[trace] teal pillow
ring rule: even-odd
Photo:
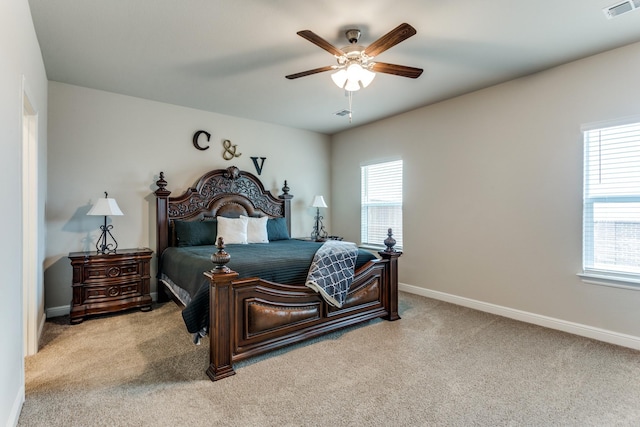
[[[290,239],[287,223],[285,218],[269,218],[267,221],[267,232],[269,241],[284,240]]]
[[[207,245],[214,245],[217,233],[217,220],[193,221],[184,221],[176,220],[174,223],[177,241],[177,245],[180,247]]]

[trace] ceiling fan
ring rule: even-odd
[[[336,71],[331,77],[336,85],[350,92],[358,90],[369,85],[375,76],[376,72],[396,75],[415,79],[421,75],[423,70],[419,68],[373,61],[376,56],[403,41],[416,34],[416,30],[409,24],[403,23],[380,38],[365,48],[357,44],[361,34],[359,29],[350,29],[345,32],[346,37],[350,45],[339,49],[309,30],[298,31],[297,34],[330,53],[337,59],[337,65],[325,66],[285,76],[289,80],[328,71]]]

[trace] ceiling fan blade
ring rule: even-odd
[[[415,79],[419,77],[423,73],[423,69],[405,66],[393,64],[376,62],[372,67],[372,71],[383,73],[396,75]]]
[[[318,73],[328,71],[335,69],[335,67],[333,66],[324,66],[326,67],[322,67],[297,73],[285,76],[288,79],[294,79]]]
[[[403,23],[380,38],[367,47],[364,52],[370,57],[374,57],[401,42],[416,34],[416,30],[410,25],[406,23]]]
[[[309,30],[303,30],[296,33],[299,34],[298,35],[315,44],[333,55],[337,57],[343,56],[344,52],[334,46],[316,34]]]

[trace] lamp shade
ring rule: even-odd
[[[360,80],[363,87],[365,88],[372,82],[375,77],[375,73],[366,69],[362,69],[360,73]]]
[[[94,206],[90,209],[87,215],[102,216],[119,216],[124,215],[117,203],[115,199],[106,197],[98,199]]]
[[[340,88],[344,88],[345,85],[347,80],[347,73],[345,69],[342,69],[330,75],[334,83]]]
[[[326,208],[328,207],[324,200],[323,196],[321,195],[316,195],[311,206],[313,207],[320,208]]]

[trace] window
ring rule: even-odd
[[[396,241],[396,248],[400,249],[402,245],[402,197],[403,175],[403,160],[397,160],[381,163],[372,164],[361,167],[361,241],[362,245],[382,246],[387,234],[388,229],[392,228],[393,236]]]
[[[594,129],[584,132],[585,151],[584,174],[583,250],[583,262],[584,276],[608,278],[626,283],[630,282],[640,284],[640,123]]]

